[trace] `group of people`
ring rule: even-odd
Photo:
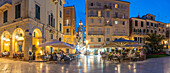
[[[51,54],[47,53],[49,52],[43,54],[45,55],[41,57],[43,58],[41,59],[49,59],[51,61],[67,61],[71,59],[69,55],[68,54],[63,52],[64,51],[60,51],[59,53],[54,52]]]
[[[109,60],[113,60],[114,57],[116,59],[120,62],[121,59],[133,58],[137,58],[137,57],[141,59],[139,60],[145,60],[146,58],[146,54],[143,48],[142,50],[141,48],[140,52],[132,51],[131,49],[128,53],[122,52],[123,53],[117,52],[106,52],[100,53],[104,61],[107,59]]]

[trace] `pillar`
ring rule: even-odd
[[[29,60],[29,55],[28,54],[29,50],[32,50],[32,35],[29,35],[29,32],[26,32],[24,39],[25,39],[24,42],[24,60]]]
[[[2,52],[2,48],[1,43],[2,45],[1,41],[1,37],[0,39],[0,54]]]
[[[10,53],[10,57],[13,57],[13,51],[12,42],[12,38],[10,38],[10,43],[9,47]]]

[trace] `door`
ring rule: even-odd
[[[19,50],[22,54],[22,45],[19,45]]]

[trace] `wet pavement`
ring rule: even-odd
[[[17,61],[1,58],[0,59],[0,73],[170,73],[170,57],[159,58],[151,59],[143,61],[134,62],[130,62],[116,63],[108,61],[105,63],[103,63],[103,61],[100,56],[81,56],[79,60],[75,60],[70,62],[64,63],[53,64],[47,63],[27,62],[21,61]]]

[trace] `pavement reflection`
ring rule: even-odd
[[[83,55],[79,58],[81,59],[76,60],[66,63],[53,64],[45,63],[38,63],[32,62],[32,63],[21,61],[15,61],[7,59],[1,58],[0,59],[0,73],[166,73],[170,72],[170,63],[166,62],[169,61],[170,61],[170,57],[160,58],[155,59],[151,59],[144,61],[133,62],[115,63],[110,61],[106,61],[106,63],[102,63],[104,62],[100,56],[99,55],[95,56],[85,56]]]

